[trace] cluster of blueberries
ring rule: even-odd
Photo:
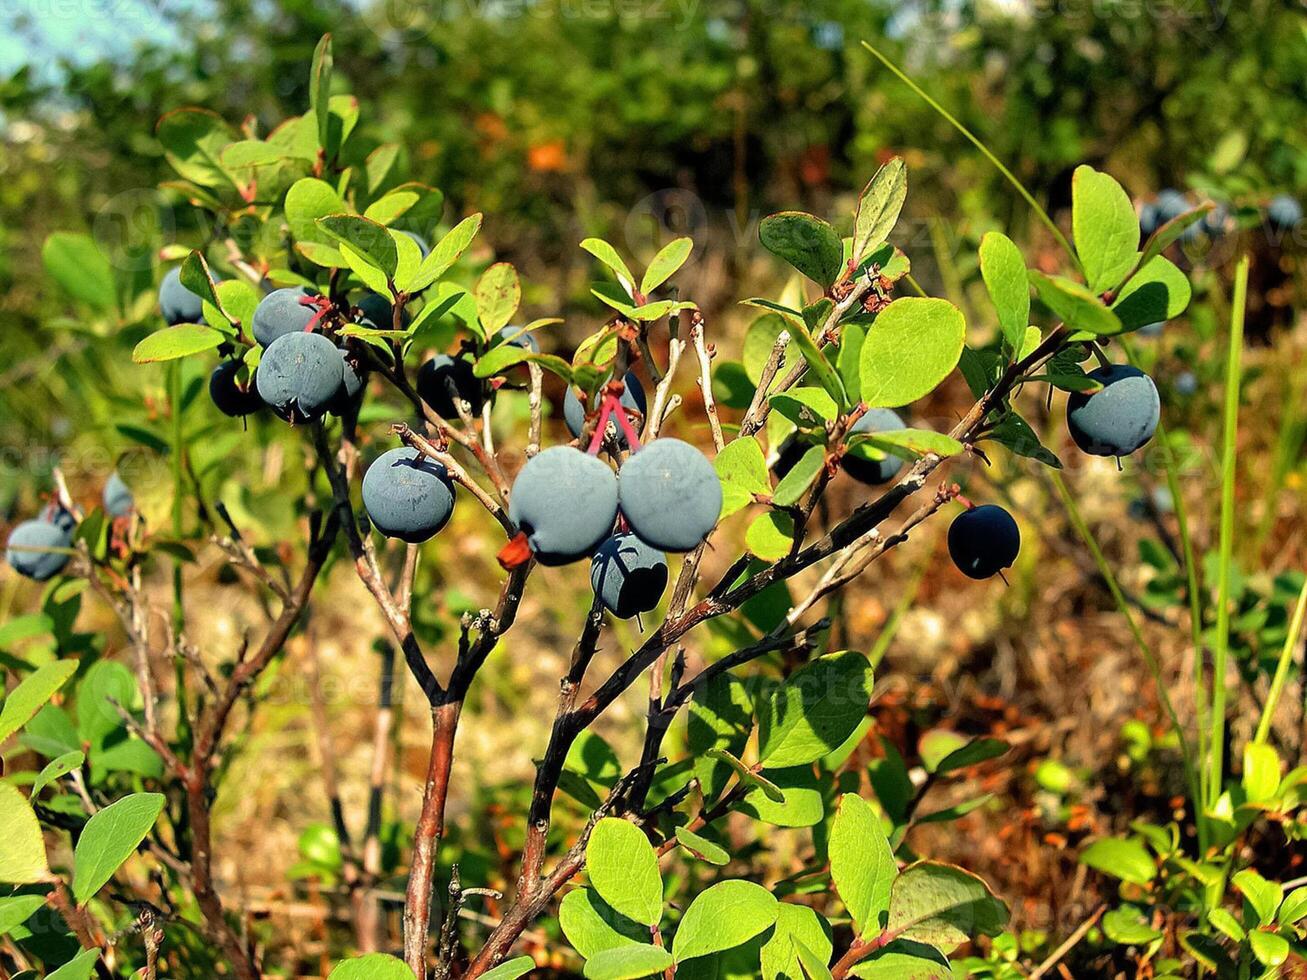
[[[12,531],[7,541],[6,561],[16,572],[35,581],[44,582],[61,572],[69,561],[78,519],[71,511],[57,502],[51,502],[41,516],[20,523]],[[118,473],[113,472],[102,490],[102,506],[107,515],[115,519],[127,518],[135,507],[134,499],[128,486]]]
[[[1173,188],[1164,188],[1153,199],[1143,203],[1140,210],[1140,226],[1144,235],[1149,236],[1166,223],[1192,210],[1195,204],[1182,192]],[[1287,194],[1281,194],[1271,198],[1266,207],[1266,220],[1270,227],[1281,233],[1292,232],[1304,219],[1304,208],[1295,198]],[[1208,212],[1202,220],[1185,229],[1181,236],[1181,241],[1190,242],[1205,234],[1213,240],[1229,229],[1231,218],[1230,210],[1225,205],[1218,205]]]

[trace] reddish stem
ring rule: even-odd
[[[589,455],[597,455],[604,440],[607,424],[612,411],[612,405],[606,396],[602,403],[594,434],[587,450]]]

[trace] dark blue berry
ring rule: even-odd
[[[579,437],[583,430],[587,413],[579,398],[574,387],[569,385],[566,390],[563,402],[563,413],[566,424],[573,437]],[[644,390],[639,380],[634,373],[628,372],[623,379],[624,389],[621,399],[621,405],[628,413],[633,412],[643,416],[646,410],[646,399]],[[618,445],[627,448],[627,439],[616,421],[610,420],[608,428],[608,437],[616,440]]]
[[[719,519],[722,501],[721,483],[713,465],[696,447],[675,438],[660,438],[640,448],[623,463],[619,475],[619,496],[621,509],[632,529],[645,542],[664,551],[682,552],[692,550],[711,532]]]
[[[1020,531],[1013,517],[1003,508],[992,504],[986,504],[964,511],[951,523],[948,534],[948,546],[953,562],[964,574],[976,579],[988,578],[1013,564],[1020,550]]]
[[[612,532],[618,509],[618,484],[612,470],[600,460],[572,447],[556,446],[543,451],[528,461],[518,475],[511,489],[509,518],[524,534],[535,557],[544,565],[561,565],[589,556]]]
[[[73,530],[71,515],[61,514],[60,519],[50,520],[42,518],[25,521],[16,526],[9,536],[6,557],[7,563],[20,574],[37,581],[46,581],[60,572],[67,565],[70,555],[30,549],[71,548]]]
[[[319,418],[328,408],[342,387],[344,376],[344,363],[340,350],[322,334],[308,332],[288,333],[274,341],[263,353],[255,379],[259,397],[282,418],[293,423],[301,423]]]
[[[277,289],[267,295],[258,303],[252,318],[251,327],[255,340],[266,348],[283,335],[305,331],[318,313],[318,306],[314,303],[304,301],[317,297],[316,291],[300,286]]]
[[[591,564],[591,582],[593,591],[612,614],[623,620],[653,610],[658,604],[667,586],[669,573],[665,555],[633,534],[617,534],[602,543],[595,553]]]
[[[1075,392],[1069,396],[1067,407],[1068,427],[1075,442],[1084,451],[1093,455],[1118,457],[1132,453],[1150,440],[1160,419],[1160,399],[1152,379],[1138,369],[1128,365],[1112,365],[1089,371],[1089,377],[1104,386],[1096,393]]]
[[[841,465],[850,476],[864,484],[875,485],[887,483],[897,475],[903,464],[902,458],[888,454],[881,460],[873,461],[847,453],[841,459]],[[851,427],[850,434],[884,432],[905,428],[902,418],[892,410],[884,408],[874,408],[869,410]]]
[[[368,467],[362,483],[362,500],[373,525],[384,535],[412,543],[425,541],[440,531],[448,523],[454,507],[454,490],[444,465],[407,447],[399,447],[384,453]]]
[[[239,373],[243,365],[238,361],[224,361],[215,368],[210,377],[209,386],[210,397],[216,407],[224,414],[230,417],[242,417],[255,413],[264,406],[252,377],[244,387],[240,384]]]
[[[518,326],[508,326],[501,329],[496,335],[501,340],[523,349],[536,353],[540,352],[539,344],[532,332],[521,333],[522,327]]]
[[[1271,225],[1279,231],[1291,231],[1304,219],[1304,212],[1300,203],[1294,198],[1286,194],[1281,194],[1273,198],[1269,203],[1267,209],[1267,217]]]
[[[474,376],[472,363],[464,358],[441,354],[430,359],[420,367],[417,377],[417,390],[422,399],[441,417],[447,419],[458,419],[459,415],[454,399],[456,397],[467,403],[469,412],[474,416],[480,412],[484,403],[483,384]]]
[[[133,496],[130,489],[120,475],[115,471],[110,476],[103,489],[102,496],[102,502],[105,512],[112,517],[117,518],[124,517],[131,513],[135,505]]]
[[[182,285],[180,277],[180,267],[175,267],[166,273],[160,285],[159,296],[160,311],[165,321],[172,326],[181,323],[201,323],[203,319],[201,298]]]

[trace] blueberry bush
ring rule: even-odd
[[[1247,263],[1236,274],[1227,369],[1221,534],[1212,576],[1201,571],[1181,516],[1182,547],[1149,551],[1156,574],[1141,602],[1129,602],[1028,416],[1030,404],[1065,395],[1067,431],[1085,453],[1123,458],[1156,444],[1174,485],[1175,452],[1136,332],[1181,316],[1191,301],[1190,271],[1175,246],[1212,216],[1211,205],[1142,215],[1113,176],[1081,165],[1072,180],[1070,237],[999,164],[1062,251],[1057,266],[1031,262],[1006,234],[985,233],[975,259],[988,305],[972,312],[922,290],[894,236],[909,186],[904,160],[889,158],[866,184],[851,215],[776,212],[759,223],[759,245],[791,269],[770,294],[743,300],[759,317],[738,359],[711,344],[707,316],[677,284],[693,243],[675,237],[638,269],[602,238],[585,238],[603,321],[566,355],[553,317],[527,318],[531,290],[510,262],[483,262],[482,214],[451,214],[440,191],[408,178],[400,146],[360,137],[360,102],[346,93],[326,36],[313,56],[305,112],[266,132],[197,107],[171,110],[155,134],[203,240],[166,246],[150,277],[117,275],[86,236],[60,232],[46,242],[45,265],[80,314],[141,333],[132,359],[158,369],[169,393],[161,414],[122,423],[171,468],[171,524],[147,523],[124,476],[112,475],[96,508],[83,507],[57,471],[43,512],[12,530],[6,556],[12,573],[42,583],[39,610],[4,625],[6,640],[49,638],[33,657],[5,664],[18,676],[0,711],[0,741],[15,737],[35,765],[0,782],[0,964],[49,978],[298,975],[302,964],[276,962],[252,911],[216,878],[213,811],[264,691],[331,573],[355,575],[390,629],[378,682],[386,708],[396,654],[424,699],[433,724],[419,817],[411,828],[387,819],[384,735],[364,815],[333,805],[332,824],[305,833],[287,875],[333,889],[346,930],[321,948],[335,979],[513,978],[562,968],[595,980],[649,977],[871,978],[1047,975],[1081,939],[1135,951],[1153,975],[1272,976],[1303,943],[1307,888],[1271,880],[1251,866],[1257,840],[1271,825],[1299,840],[1307,769],[1286,771],[1268,736],[1307,605],[1302,576],[1277,581],[1271,596],[1233,578],[1233,468]],[[964,576],[989,579],[1015,564],[1023,535],[1008,506],[968,499],[947,468],[1003,455],[1045,469],[1151,665],[1136,610],[1172,609],[1191,618],[1197,672],[1191,725],[1157,684],[1172,723],[1164,737],[1136,731],[1134,764],[1182,768],[1188,818],[1133,824],[1130,836],[1098,838],[1079,855],[1084,866],[1120,881],[1119,895],[1050,950],[1009,929],[1010,907],[975,872],[915,850],[911,830],[961,820],[987,797],[941,805],[936,789],[1012,749],[1005,739],[930,732],[916,773],[888,743],[871,767],[855,753],[868,737],[878,654],[841,648],[824,610],[853,579],[928,523],[949,517],[948,552]],[[498,890],[459,835],[446,833],[458,732],[494,651],[511,646],[538,568],[589,563],[589,612],[573,640],[547,744],[520,748],[535,761],[535,780],[495,831],[516,878]],[[498,536],[499,598],[443,633],[430,619],[429,551],[461,509]],[[182,572],[199,562],[220,562],[230,590],[265,613],[261,627],[209,650],[192,638]],[[274,515],[242,495],[240,440],[285,439],[300,460]],[[1240,670],[1271,678],[1260,722],[1230,771],[1224,676],[1232,653]],[[638,684],[648,688],[639,758],[622,760],[596,724]],[[76,625],[85,597],[113,610],[128,641],[128,667]],[[972,405],[950,426],[912,426],[913,407],[944,384],[967,387]],[[802,831],[799,872],[768,876],[758,853],[778,828]],[[826,492],[841,473],[859,483],[859,503],[839,514]],[[1074,776],[1040,768],[1040,784],[1069,812]],[[613,637],[636,637],[612,670],[594,676]],[[565,386],[561,421],[546,413],[545,383]],[[170,576],[172,604],[161,608],[146,581]],[[1273,222],[1302,220],[1278,205]]]

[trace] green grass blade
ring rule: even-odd
[[[1033,209],[1043,224],[1047,227],[1078,269],[1083,272],[1078,258],[1070,243],[1047,212],[1021,182],[984,143],[969,130],[954,116],[919,86],[890,59],[864,40],[863,46],[979,150],[1016,190]]]
[[[1240,260],[1236,269],[1232,305],[1223,417],[1222,478],[1217,596],[1216,634],[1214,639],[1210,752],[1210,766],[1207,784],[1209,806],[1214,805],[1220,794],[1223,782],[1225,721],[1229,643],[1228,638],[1230,611],[1230,577],[1234,532],[1235,506],[1234,494],[1237,459],[1236,445],[1242,365],[1243,332],[1249,265],[1246,254]]]
[[[1153,677],[1159,698],[1181,745],[1187,780],[1196,806],[1200,801],[1197,773],[1191,745],[1172,702],[1157,659],[1128,603],[1106,558],[1061,475],[1057,470],[1051,470],[1050,476],[1066,508],[1070,520],[1091,554],[1100,573],[1105,581],[1119,611],[1124,617],[1136,645]]]
[[[1307,611],[1307,581],[1300,592],[1285,642],[1279,658],[1266,703],[1255,734],[1254,742],[1260,744],[1265,742],[1269,734],[1275,710],[1286,683],[1293,653],[1297,647],[1301,636],[1305,611]]]

